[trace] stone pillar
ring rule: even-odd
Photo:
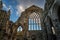
[[[27,36],[28,28],[28,19],[27,18],[25,19],[24,20],[23,28],[24,32],[24,36],[27,40]]]
[[[45,22],[46,32],[47,40],[52,40],[52,25],[50,24],[50,20],[48,16],[45,18]]]
[[[24,37],[27,38],[28,27],[27,23],[24,23]]]
[[[42,31],[43,35],[43,40],[47,40],[47,29],[45,23],[43,19],[43,16],[41,19],[41,25],[42,29],[43,33]]]

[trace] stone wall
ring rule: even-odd
[[[52,36],[50,36],[50,33],[51,35],[55,35],[56,36],[57,40],[60,40],[59,38],[60,38],[60,22],[59,22],[60,20],[59,19],[60,17],[59,17],[59,14],[58,14],[59,12],[58,12],[58,9],[60,5],[60,1],[59,0],[50,0],[50,1],[46,0],[46,4],[45,4],[45,12],[44,13],[46,14],[45,17],[44,17],[45,19],[44,19],[44,22],[47,29],[46,31],[47,31],[47,33],[48,35],[47,36],[49,37],[47,38],[49,40],[49,39],[52,40],[53,39],[54,40]],[[52,27],[54,27],[54,30],[55,30],[55,34],[52,33]],[[49,4],[49,5],[46,5]],[[51,6],[48,6],[51,5]],[[46,8],[48,8],[46,9]],[[51,1],[51,2],[50,1]],[[49,2],[50,2],[50,3]],[[48,27],[49,27],[49,28]],[[51,38],[52,37],[52,38]],[[56,39],[55,39],[56,40]]]

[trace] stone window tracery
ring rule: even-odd
[[[37,13],[33,12],[29,17],[29,28],[27,29],[32,30],[41,30],[41,24],[39,15]]]

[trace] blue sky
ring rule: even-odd
[[[44,5],[45,1],[43,0],[2,0],[3,2],[3,10],[4,10],[8,11],[10,8],[11,11],[10,20],[14,22],[18,21],[17,20],[20,16],[22,11],[23,11],[27,8],[33,5],[35,5],[44,9]]]

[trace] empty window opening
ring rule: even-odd
[[[21,32],[22,31],[22,27],[20,25],[17,30],[17,32]]]
[[[34,12],[29,16],[29,30],[41,30],[41,27],[40,16]]]

